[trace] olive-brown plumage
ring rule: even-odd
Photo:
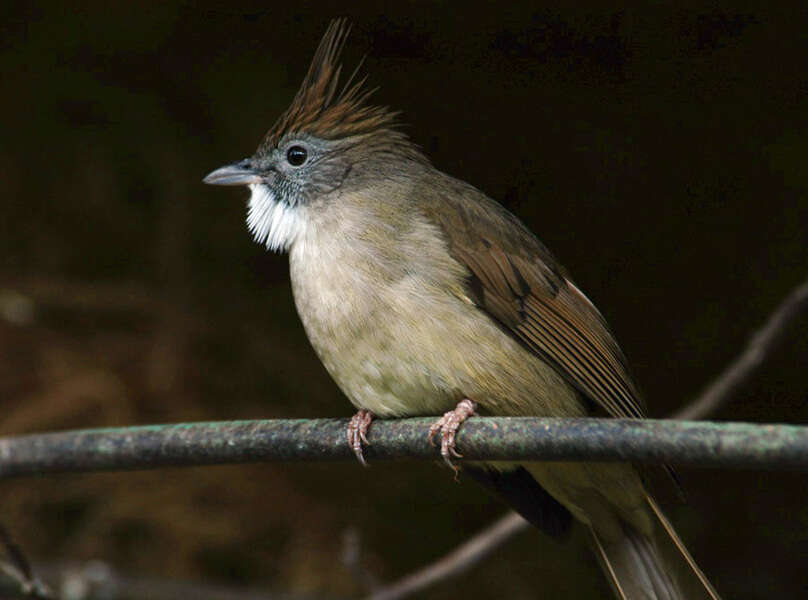
[[[578,417],[600,411],[613,417],[644,418],[646,409],[623,354],[602,316],[538,239],[516,217],[475,188],[437,170],[396,126],[396,113],[367,104],[369,94],[353,76],[340,88],[338,57],[348,31],[343,21],[330,25],[299,92],[252,157],[210,173],[205,182],[251,187],[247,224],[257,240],[272,249],[288,250],[294,300],[310,341],[332,377],[359,411],[349,430],[349,439],[360,457],[363,436],[371,419],[446,413],[439,423],[445,459],[452,458],[454,430],[476,410],[486,414]],[[618,597],[628,599],[718,598],[645,488],[637,470],[630,464],[578,463],[464,464],[469,474],[550,535],[563,535],[573,517],[591,531],[594,548]]]

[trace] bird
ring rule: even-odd
[[[400,113],[369,102],[372,92],[358,68],[343,79],[340,58],[351,26],[342,18],[330,22],[299,90],[250,157],[214,170],[202,180],[207,184],[247,186],[250,190],[246,222],[254,240],[269,250],[288,253],[291,284],[296,308],[309,340],[326,369],[357,410],[345,435],[360,462],[373,419],[439,415],[428,436],[440,436],[442,458],[457,470],[456,434],[464,421],[477,415],[558,417],[573,418],[597,415],[633,419],[646,418],[646,406],[624,356],[603,316],[539,239],[513,214],[478,189],[435,168],[422,150],[402,131]],[[562,540],[576,521],[589,530],[592,546],[617,599],[719,599],[647,488],[646,477],[631,463],[558,462],[468,463],[461,469],[544,532]]]

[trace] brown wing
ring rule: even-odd
[[[565,276],[562,268],[543,245],[516,217],[472,187],[448,177],[422,195],[428,218],[444,231],[452,256],[469,269],[469,293],[473,301],[527,347],[555,367],[571,384],[614,417],[641,418],[645,416],[644,404],[627,368],[625,358],[600,313],[575,285]]]

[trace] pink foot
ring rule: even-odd
[[[430,427],[429,434],[430,443],[434,445],[433,438],[440,430],[441,438],[441,454],[444,460],[455,472],[455,476],[457,479],[458,468],[452,461],[453,457],[460,458],[463,456],[455,449],[455,442],[456,434],[461,424],[469,417],[476,414],[477,403],[469,399],[464,399],[459,402],[454,410],[448,411],[437,421]]]
[[[347,431],[347,439],[357,458],[363,466],[368,466],[363,455],[363,443],[369,445],[370,443],[367,438],[367,433],[370,425],[374,418],[374,414],[367,410],[361,409],[351,418]]]

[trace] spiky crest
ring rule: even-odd
[[[318,47],[306,76],[288,109],[283,113],[266,135],[258,151],[265,151],[275,147],[283,136],[292,132],[304,132],[326,139],[333,139],[388,129],[395,126],[398,114],[385,107],[369,106],[365,102],[376,89],[364,90],[365,77],[355,81],[361,62],[347,80],[341,91],[337,93],[342,66],[337,63],[350,29],[345,19],[336,19],[331,22]]]

